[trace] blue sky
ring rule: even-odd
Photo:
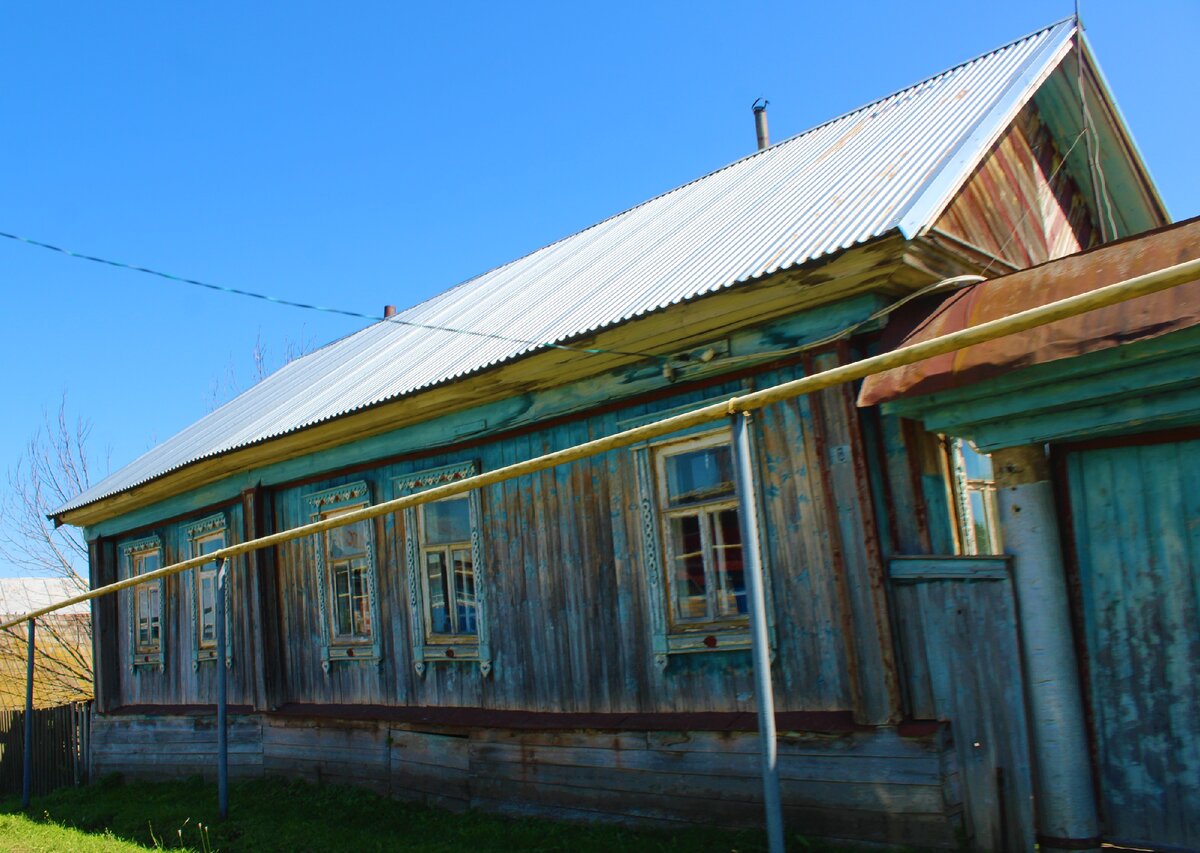
[[[6,176],[0,230],[212,282],[371,313],[390,302],[403,307],[738,158],[754,147],[750,102],[768,96],[772,136],[778,140],[1070,14],[1068,2],[919,3],[777,3],[439,4],[419,7],[390,3],[31,4],[4,9],[0,57]],[[0,270],[7,309],[7,412],[0,424],[0,462],[11,467],[40,418],[66,392],[70,410],[94,422],[92,447],[119,466],[191,422],[250,380],[256,338],[276,365],[288,343],[317,345],[359,328],[358,321],[219,295],[0,241]],[[1094,50],[1174,218],[1200,215],[1200,173],[1192,159],[1200,124],[1193,106],[1200,2],[1083,2],[1083,15]]]

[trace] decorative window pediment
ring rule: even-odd
[[[189,571],[187,583],[191,617],[192,651],[193,669],[198,669],[201,662],[217,660],[216,628],[217,562],[211,561]],[[226,514],[221,512],[182,526],[182,540],[187,542],[188,558],[205,555],[228,545]],[[225,666],[230,667],[232,658],[231,584],[226,583],[226,655]]]
[[[322,667],[327,673],[333,661],[380,662],[381,653],[374,536],[374,525],[370,519],[327,530],[314,536],[312,541],[318,607],[320,615]],[[370,505],[370,492],[367,482],[358,482],[329,489],[307,496],[312,521],[328,518]]]
[[[163,616],[164,582],[162,578],[135,586],[129,590],[129,609],[131,666],[135,672],[141,667],[156,667],[161,671],[164,666],[164,620]],[[163,551],[160,537],[153,536],[125,543],[121,549],[125,565],[126,577],[134,577],[160,569],[163,565]]]
[[[475,491],[404,510],[404,548],[409,594],[413,661],[417,673],[422,676],[430,662],[476,661],[485,677],[492,667],[486,605],[486,573],[479,530],[481,514],[479,492]],[[420,472],[392,480],[396,498],[475,475],[477,469],[472,461]]]

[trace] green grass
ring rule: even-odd
[[[766,849],[761,832],[731,833],[703,827],[672,833],[526,819],[514,820],[476,812],[460,814],[390,800],[353,788],[277,780],[252,781],[231,785],[229,821],[217,821],[215,786],[198,780],[164,783],[124,783],[116,776],[89,787],[63,790],[35,800],[28,816],[14,799],[0,801],[0,851],[134,851],[138,850],[251,851],[418,851],[422,853],[482,853],[571,851],[575,853],[614,853],[630,849],[645,853],[750,853]],[[795,837],[789,839],[789,850],[827,851]]]

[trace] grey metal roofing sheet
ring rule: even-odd
[[[506,339],[438,331],[383,320],[293,362],[59,508],[56,515],[111,496],[199,460],[270,439],[499,364],[553,343],[560,343],[690,299],[837,252],[900,228],[907,237],[927,226],[1040,83],[1070,49],[1075,23],[1067,19],[752,155],[464,283],[396,315],[393,320],[503,335]]]

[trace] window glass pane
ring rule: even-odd
[[[446,567],[446,553],[441,550],[432,550],[425,553],[425,563],[428,583],[427,587],[431,634],[448,634],[453,632],[447,608],[447,601],[450,599]]]
[[[456,632],[460,634],[475,634],[477,630],[477,617],[474,570],[470,549],[456,549],[452,553],[454,573]]]
[[[710,531],[712,554],[712,563],[715,570],[715,578],[718,589],[718,616],[741,615],[747,613],[747,603],[738,511],[731,508],[707,515],[711,524]]]
[[[335,633],[340,636],[347,636],[351,634],[350,568],[349,562],[341,562],[333,566],[334,604],[334,611]]]
[[[464,497],[439,501],[422,506],[423,516],[423,544],[434,545],[468,542],[471,538],[469,498]]]
[[[731,451],[727,444],[688,452],[679,453],[666,457],[665,462],[668,495],[670,506],[677,507],[728,497],[734,495],[734,482]]]
[[[670,524],[673,565],[672,593],[675,603],[677,618],[682,619],[702,619],[708,617],[707,594],[699,515],[690,514],[670,518]]]
[[[365,561],[360,559],[353,562],[351,568],[351,603],[353,618],[354,634],[363,637],[369,636],[372,630],[371,621],[369,592],[367,580],[367,567]]]
[[[369,522],[364,521],[332,529],[325,533],[327,551],[330,563],[366,553],[369,540]]]
[[[962,455],[965,475],[969,480],[983,480],[990,481],[994,478],[990,455],[979,453],[968,441],[964,440],[959,443]]]
[[[135,560],[135,574],[143,574],[158,570],[161,566],[160,555],[158,551],[144,554]]]
[[[201,647],[209,647],[215,645],[216,638],[215,633],[215,597],[216,583],[215,572],[210,570],[201,570],[198,587],[198,596],[199,618],[198,623]]]

